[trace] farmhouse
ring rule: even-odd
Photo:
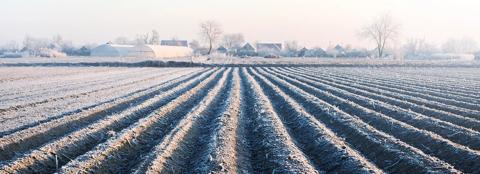
[[[161,44],[159,45],[170,46],[177,46],[188,47],[188,41],[186,40],[161,40]]]
[[[298,55],[296,56],[301,57],[306,57],[306,54],[308,51],[309,50],[305,47],[303,48],[302,49],[298,51]]]
[[[130,51],[134,46],[132,45],[124,45],[112,44],[108,43],[99,46],[91,50],[91,56],[104,57],[127,57]]]
[[[217,51],[215,52],[225,54],[228,52],[228,48],[227,50],[224,46],[221,46],[215,50]]]
[[[236,54],[238,55],[236,56],[256,56],[256,50],[251,44],[247,43],[244,46],[238,49]]]
[[[327,55],[326,51],[321,48],[315,48],[311,49],[307,51],[306,50],[305,57],[326,57]]]
[[[180,46],[174,46],[154,45],[137,45],[130,49],[129,53],[128,54],[129,57],[137,57],[158,58],[175,58],[191,56],[192,54],[192,49],[186,47]]]
[[[255,46],[257,46],[257,52],[259,56],[261,56],[274,55],[279,56],[282,50],[282,44],[280,43],[259,43]]]

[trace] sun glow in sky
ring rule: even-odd
[[[480,43],[480,1],[470,0],[236,0],[108,0],[1,0],[0,5],[0,44],[13,40],[21,42],[26,35],[44,38],[49,38],[56,34],[62,35],[65,39],[73,41],[76,45],[90,43],[103,43],[121,36],[132,38],[137,34],[147,32],[156,29],[163,40],[174,37],[184,39],[198,39],[198,24],[204,20],[215,20],[221,23],[225,33],[243,33],[248,41],[282,42],[286,40],[297,40],[301,45],[326,47],[331,43],[352,44],[353,46],[368,47],[367,42],[359,39],[358,34],[359,29],[377,15],[388,13],[395,18],[401,25],[401,38],[424,38],[428,41],[439,44],[450,38],[472,37]]]

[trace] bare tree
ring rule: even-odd
[[[200,48],[201,48],[201,47],[200,43],[196,40],[192,40],[189,44],[189,47],[194,50],[196,50]]]
[[[244,35],[240,33],[237,33],[233,34],[225,34],[222,39],[222,43],[224,46],[225,47],[229,49],[232,48],[236,48],[241,47],[244,42],[245,42]]]
[[[152,30],[151,35],[149,42],[149,44],[156,45],[160,44],[160,39],[158,31],[154,30]]]
[[[222,33],[221,27],[220,24],[215,21],[205,21],[200,24],[200,34],[202,38],[203,39],[207,42],[208,42],[209,47],[207,55],[208,54],[210,54],[212,52],[213,46],[219,39]]]
[[[115,44],[119,44],[126,45],[131,43],[127,37],[117,37],[114,41]]]
[[[360,33],[362,37],[374,41],[377,47],[376,48],[378,55],[376,55],[380,58],[384,56],[384,51],[388,42],[394,39],[398,36],[399,32],[400,25],[394,22],[393,18],[389,15],[387,14],[378,17],[370,24],[364,26]]]
[[[285,41],[284,44],[285,55],[289,57],[295,57],[297,53],[298,49],[299,51],[299,46],[297,41],[291,40],[293,41]]]
[[[407,40],[403,47],[405,55],[405,56],[410,57],[426,57],[431,55],[438,51],[436,45],[428,43],[425,38],[412,38]]]
[[[465,37],[461,39],[450,39],[445,42],[442,46],[442,51],[446,53],[473,53],[478,50],[477,44],[474,39],[467,37]]]
[[[136,36],[135,40],[136,44],[142,45],[140,44],[148,44],[150,41],[150,34],[148,33],[144,33],[146,34],[140,34]]]

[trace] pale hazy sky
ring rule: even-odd
[[[359,28],[377,15],[387,13],[395,17],[402,26],[402,38],[420,37],[434,43],[440,44],[449,38],[473,37],[476,41],[480,43],[480,1],[472,0],[59,0],[58,0],[0,0],[0,45],[12,39],[21,42],[26,35],[37,37],[50,38],[56,34],[61,34],[66,40],[71,40],[77,45],[87,43],[103,43],[121,36],[133,38],[137,33],[144,33],[154,29],[158,30],[162,39],[175,37],[189,40],[198,38],[198,26],[200,21],[207,20],[215,20],[221,23],[224,31],[228,33],[243,32],[248,41],[282,42],[286,40],[298,40],[302,45],[327,47],[329,43],[351,44],[355,46],[363,46],[366,42],[360,40],[357,35]]]

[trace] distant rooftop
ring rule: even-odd
[[[257,46],[257,50],[274,50],[281,51],[282,49],[282,44],[280,43],[259,43],[255,46]]]
[[[186,40],[161,40],[161,45],[172,46],[179,46],[188,47],[188,41]]]

